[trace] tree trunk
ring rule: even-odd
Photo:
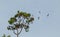
[[[17,37],[18,37],[18,28],[17,30]]]

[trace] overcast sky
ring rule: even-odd
[[[11,37],[16,37],[13,33],[12,31],[8,31],[6,27],[9,25],[8,22],[9,18],[14,16],[17,12],[18,10],[28,12],[34,15],[35,19],[34,23],[32,24],[30,24],[30,31],[29,32],[25,32],[23,29],[22,33],[18,36],[23,37],[60,37],[60,0],[0,0],[0,37],[4,34],[9,35],[10,33]],[[40,20],[37,19],[38,15],[40,18]],[[46,16],[49,12],[49,16],[48,17]],[[41,13],[42,14],[39,14],[39,10]]]

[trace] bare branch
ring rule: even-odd
[[[20,33],[19,31],[18,36],[22,31],[23,28],[21,28]]]
[[[15,33],[14,29],[13,32],[16,36],[18,34],[16,33]]]

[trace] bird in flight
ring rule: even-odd
[[[41,14],[40,10],[39,13],[40,14]]]
[[[38,20],[40,19],[39,15],[38,18],[37,16]],[[41,14],[40,10],[38,13]]]
[[[49,16],[49,13],[46,15]]]
[[[38,17],[38,21],[40,18],[41,17]]]

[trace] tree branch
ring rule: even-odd
[[[20,33],[19,31],[18,36],[22,31],[23,28],[21,28]]]
[[[15,33],[14,29],[13,32],[16,36],[18,34],[16,33]]]

